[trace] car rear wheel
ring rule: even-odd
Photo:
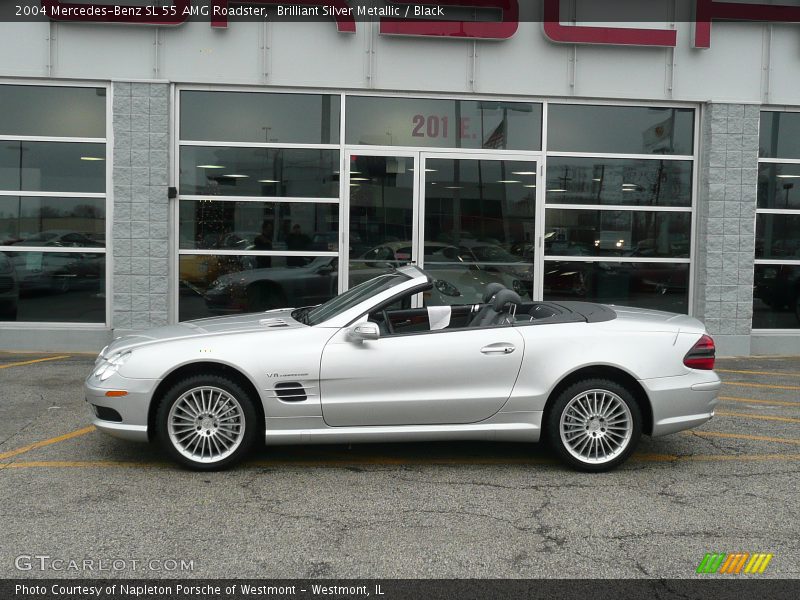
[[[238,384],[224,377],[209,375],[191,377],[177,384],[166,393],[158,409],[156,434],[159,441],[173,459],[192,470],[208,471],[225,469],[239,462],[249,453],[258,434],[258,415],[252,400]]]
[[[561,459],[578,470],[597,472],[611,470],[626,460],[635,449],[641,434],[641,413],[633,396],[627,388],[613,381],[604,379],[587,379],[575,383],[559,394],[549,412],[546,425],[548,438]]]

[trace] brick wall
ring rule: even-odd
[[[697,224],[698,230],[698,243],[696,257],[694,314],[705,321],[708,331],[713,334],[723,354],[749,354],[752,313],[752,297],[757,189],[757,169],[759,134],[759,106],[715,103],[706,105],[701,133],[702,158],[699,175]]]
[[[113,129],[114,135],[113,164],[113,286],[112,327],[116,330],[139,330],[166,324],[168,316],[168,213],[169,85],[163,84],[114,82],[113,87]]]

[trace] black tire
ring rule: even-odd
[[[545,425],[545,435],[551,446],[562,461],[575,469],[587,472],[600,472],[612,470],[627,460],[634,451],[641,436],[641,412],[632,392],[623,385],[608,379],[591,378],[579,381],[562,391],[554,400],[548,410]],[[608,402],[607,413],[601,415],[601,410],[593,411],[592,407],[602,408],[602,401]],[[579,410],[582,402],[588,402],[585,420]],[[564,436],[562,436],[562,418],[564,422]],[[567,440],[573,441],[573,445],[569,446]],[[591,448],[596,448],[593,458]],[[587,444],[582,449],[581,444]],[[605,456],[600,456],[601,450]]]
[[[184,379],[168,390],[162,398],[156,413],[156,438],[171,458],[187,468],[198,471],[214,471],[226,469],[238,463],[248,455],[259,435],[263,433],[263,425],[254,404],[255,400],[236,382],[218,375],[198,375]],[[226,403],[218,409],[219,417],[211,409],[214,396],[209,390],[207,409],[201,408],[196,417],[178,407],[173,410],[176,405],[186,406],[184,402],[193,402],[190,393],[195,392],[193,406],[198,406],[196,399],[200,389],[219,391],[218,402],[225,398]],[[234,441],[229,444],[233,449],[228,452],[214,452],[231,438],[223,437],[220,431],[220,422],[214,419],[225,421],[223,430],[231,435]],[[199,438],[198,444],[208,444],[209,456],[205,457],[202,450],[197,455],[197,447],[192,454],[192,443],[186,442],[190,437]],[[194,424],[188,423],[190,417],[194,418]],[[202,439],[205,434],[207,442]],[[201,397],[205,398],[205,390]]]

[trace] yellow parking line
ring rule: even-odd
[[[84,435],[95,430],[93,425],[69,433],[40,441],[6,452],[0,453],[0,460],[4,460],[30,451],[39,448]]]
[[[750,413],[727,412],[721,411],[717,411],[715,415],[748,418],[761,420],[778,421],[794,423],[800,423],[800,419],[794,418],[774,416],[764,415],[757,415]]]
[[[719,432],[703,431],[686,431],[683,435],[690,435],[702,437],[715,437],[756,441],[762,441],[789,444],[800,445],[800,439],[783,438],[763,436],[758,436],[743,434],[736,434]]]
[[[716,372],[727,373],[744,374],[755,375],[778,376],[783,376],[800,377],[800,373],[786,372],[757,371],[751,370],[743,370],[721,369],[715,369]]]
[[[434,459],[416,458],[408,459],[381,457],[362,457],[338,461],[284,460],[280,459],[251,461],[244,464],[245,470],[249,467],[293,467],[316,468],[334,468],[365,465],[439,465],[443,464],[461,466],[487,465],[506,466],[524,464],[558,464],[556,460],[532,458],[486,459]],[[68,461],[49,460],[47,461],[23,461],[0,463],[0,469],[53,468],[133,468],[137,469],[158,468],[179,469],[170,463],[133,461],[102,460]],[[630,458],[635,462],[673,462],[677,461],[692,462],[775,461],[800,461],[800,454],[747,454],[741,455],[709,454],[687,455],[655,454],[636,454]]]
[[[725,385],[739,386],[746,387],[767,388],[771,389],[794,390],[800,390],[800,386],[785,386],[766,384],[749,383],[741,382],[723,381],[724,386]]]
[[[685,461],[707,462],[752,461],[760,461],[787,460],[791,461],[800,460],[800,454],[756,454],[734,455],[679,455],[645,454],[638,455],[634,454],[630,460],[645,462],[662,462]]]
[[[0,369],[4,369],[32,364],[37,363],[49,361],[65,359],[70,357],[70,355],[60,355],[56,356],[36,359],[0,365]]]
[[[144,468],[161,467],[170,466],[166,463],[152,463],[128,461],[100,460],[82,461],[23,461],[4,463],[0,463],[0,470],[6,468],[12,469],[21,468],[74,468],[97,467],[117,467]]]
[[[751,403],[777,406],[800,407],[800,402],[783,401],[773,400],[766,400],[736,397],[720,396],[719,399],[723,401],[729,402],[746,403],[750,404]]]

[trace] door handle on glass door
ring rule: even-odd
[[[482,348],[481,352],[485,354],[509,354],[515,351],[515,347],[513,344],[505,343],[497,343],[489,345]]]

